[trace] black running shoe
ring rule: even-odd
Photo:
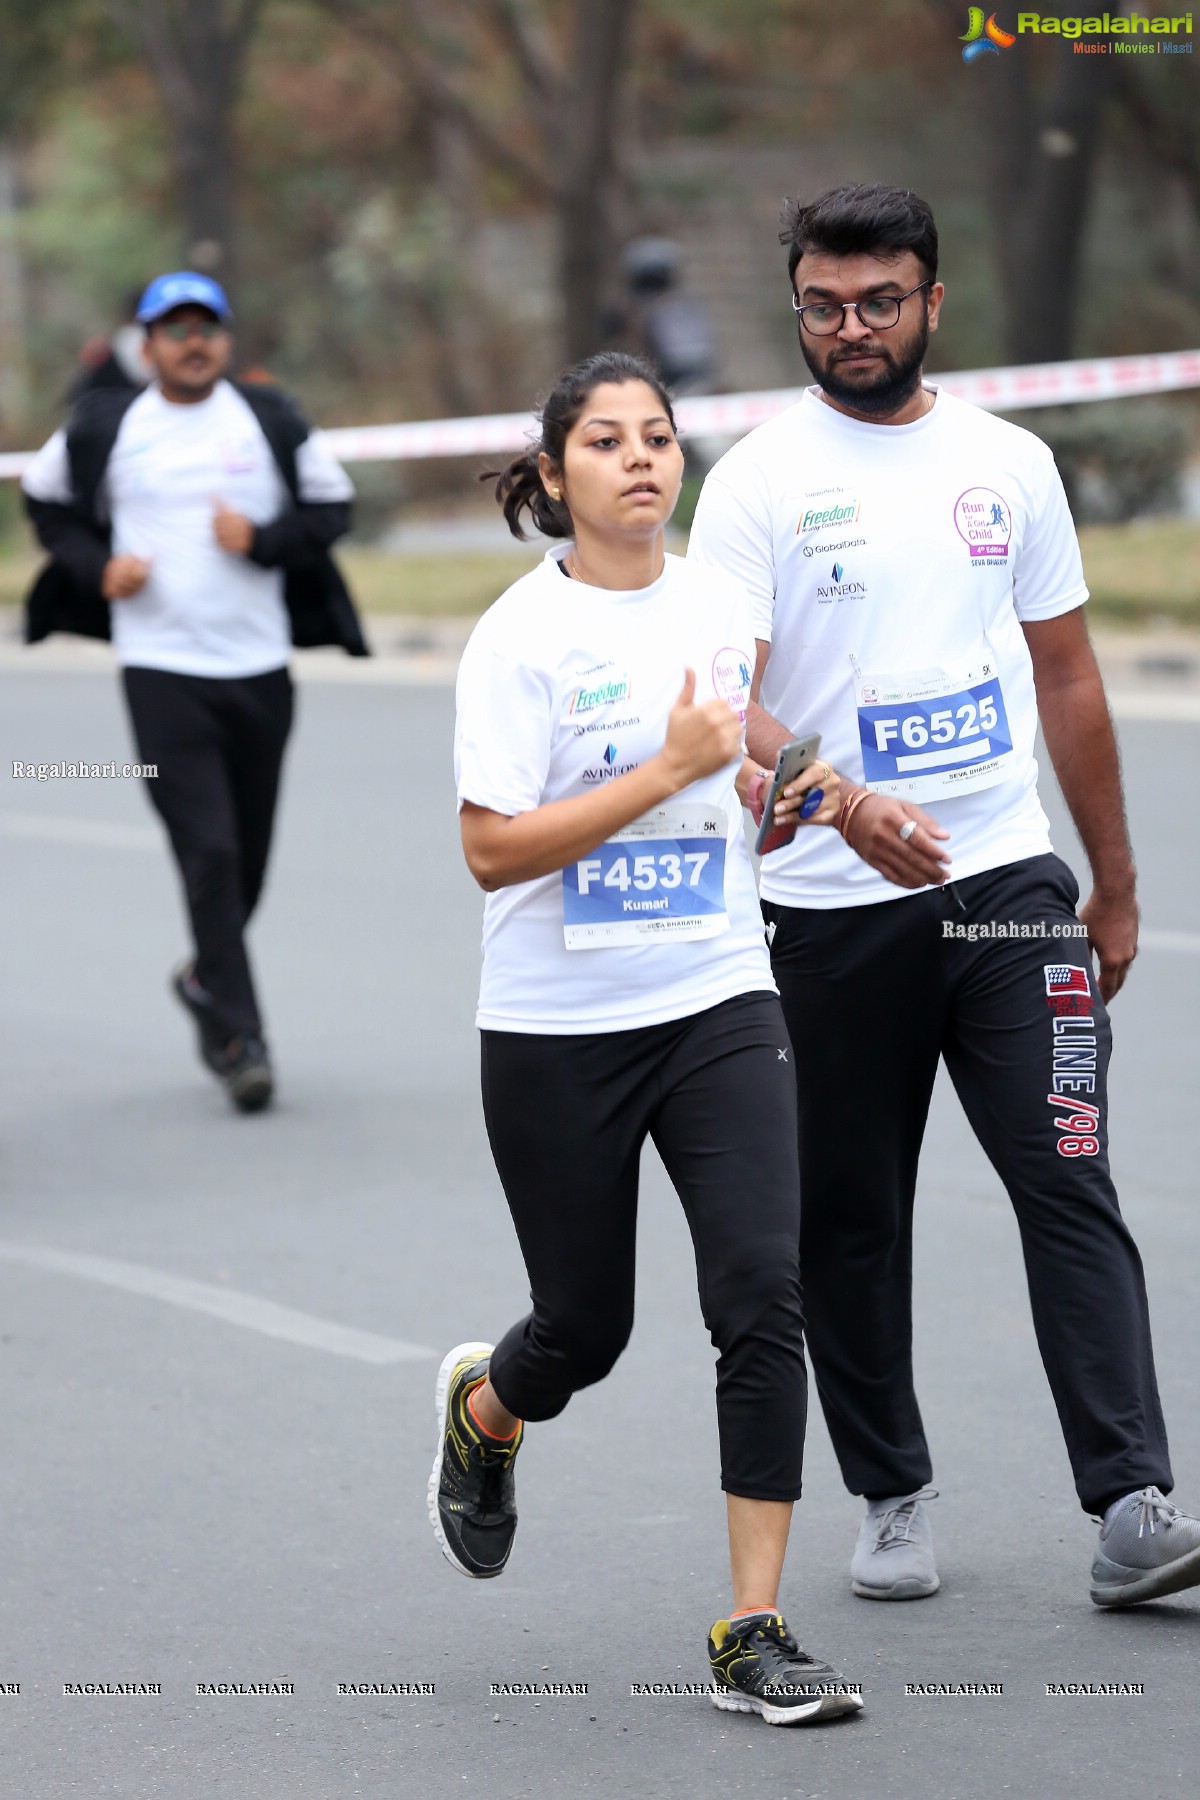
[[[228,1035],[214,1019],[212,998],[196,979],[193,965],[186,963],[180,965],[172,974],[170,985],[172,992],[191,1017],[196,1027],[199,1056],[209,1070],[220,1075],[224,1075]]]
[[[469,1341],[451,1350],[442,1362],[437,1379],[438,1448],[428,1486],[428,1510],[436,1537],[447,1559],[464,1574],[480,1580],[500,1575],[508,1561],[517,1525],[513,1464],[523,1438],[523,1424],[509,1443],[498,1444],[480,1432],[465,1405],[470,1391],[485,1379],[493,1346]]]
[[[709,1636],[709,1656],[714,1685],[710,1693],[715,1706],[726,1711],[756,1712],[773,1725],[809,1724],[862,1710],[862,1700],[837,1671],[801,1650],[780,1613],[760,1612],[733,1621],[719,1620]]]
[[[240,1112],[250,1113],[262,1110],[270,1103],[274,1092],[274,1079],[266,1047],[259,1037],[234,1038],[227,1045],[217,1071],[220,1075],[231,1100]]]

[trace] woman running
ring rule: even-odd
[[[798,1254],[800,1209],[792,1055],[770,969],[739,801],[761,806],[764,774],[741,753],[755,649],[748,597],[729,577],[665,553],[664,532],[679,495],[683,466],[669,395],[648,363],[612,352],[583,361],[560,379],[541,412],[541,441],[502,473],[496,489],[512,533],[523,538],[522,514],[560,544],[495,603],[473,632],[457,678],[456,774],[465,861],[487,895],[480,1009],[484,1121],[526,1263],[534,1306],[496,1345],[461,1343],[444,1358],[436,1385],[440,1443],[429,1485],[429,1514],[445,1556],[467,1576],[489,1578],[505,1569],[516,1529],[513,1467],[526,1422],[548,1420],[613,1367],[632,1330],[639,1155],[650,1136],[681,1199],[695,1248],[702,1313],[717,1352],[716,1398],[732,1572],[732,1607],[708,1638],[715,1704],[789,1725],[860,1708],[837,1671],[798,1647],[777,1606],[792,1505],[800,1493],[807,1396]],[[837,778],[814,763],[790,786],[776,816],[827,825],[838,817]]]

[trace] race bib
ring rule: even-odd
[[[729,929],[724,890],[727,816],[722,810],[695,804],[666,804],[639,817],[590,854],[562,870],[564,938],[568,950],[616,948],[655,940],[707,938]]]
[[[911,671],[855,672],[855,694],[866,785],[873,791],[918,801],[985,788],[1006,779],[1012,765],[1012,738],[994,654],[985,644],[972,664],[948,670],[940,667]]]

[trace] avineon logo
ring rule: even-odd
[[[617,762],[619,753],[615,744],[610,742],[604,749],[601,765],[583,769],[582,780],[585,785],[598,785],[630,771],[638,766],[636,761]]]
[[[846,581],[844,565],[835,561],[832,567],[832,583],[828,586],[818,586],[817,591],[818,601],[825,603],[865,594],[867,590],[865,583],[858,581]]]

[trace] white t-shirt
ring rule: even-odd
[[[902,427],[864,423],[836,411],[810,389],[797,405],[750,433],[715,465],[703,488],[689,544],[689,560],[722,568],[745,584],[752,598],[756,637],[772,644],[759,698],[763,707],[795,732],[821,731],[821,753],[846,777],[918,803],[948,829],[953,879],[1050,851],[1048,821],[1038,799],[1034,748],[1037,714],[1032,665],[1021,622],[1052,618],[1088,599],[1075,532],[1051,451],[1032,434],[939,390],[929,413]],[[886,881],[827,829],[805,831],[763,861],[759,879],[764,899],[798,907],[831,908],[902,898],[908,891]]]
[[[286,665],[292,645],[281,568],[265,568],[219,547],[213,533],[213,503],[218,498],[259,525],[272,521],[288,503],[287,491],[267,441],[249,405],[229,382],[220,381],[207,399],[196,404],[171,404],[154,384],[136,399],[123,416],[101,490],[101,502],[112,522],[112,554],[134,554],[151,562],[148,580],[136,597],[111,603],[113,643],[120,663],[209,677],[232,678],[258,674]],[[300,496],[311,504],[352,499],[353,486],[318,433],[311,433],[296,452]],[[53,434],[27,470],[23,485],[32,498],[67,505],[72,498],[65,430]]]
[[[565,577],[557,564],[571,547],[565,544],[505,592],[481,619],[468,642],[458,674],[455,767],[458,798],[510,817],[588,790],[659,753],[687,666],[695,669],[697,704],[718,694],[744,713],[753,669],[753,632],[747,595],[736,581],[669,555],[661,578],[642,590],[609,592]],[[735,784],[740,758],[664,803],[664,825],[637,825],[641,838],[615,838],[570,869],[489,893],[485,904],[479,1027],[537,1034],[586,1034],[639,1027],[690,1015],[748,991],[775,992]],[[677,923],[689,931],[688,908],[704,904],[714,935],[672,937]]]

